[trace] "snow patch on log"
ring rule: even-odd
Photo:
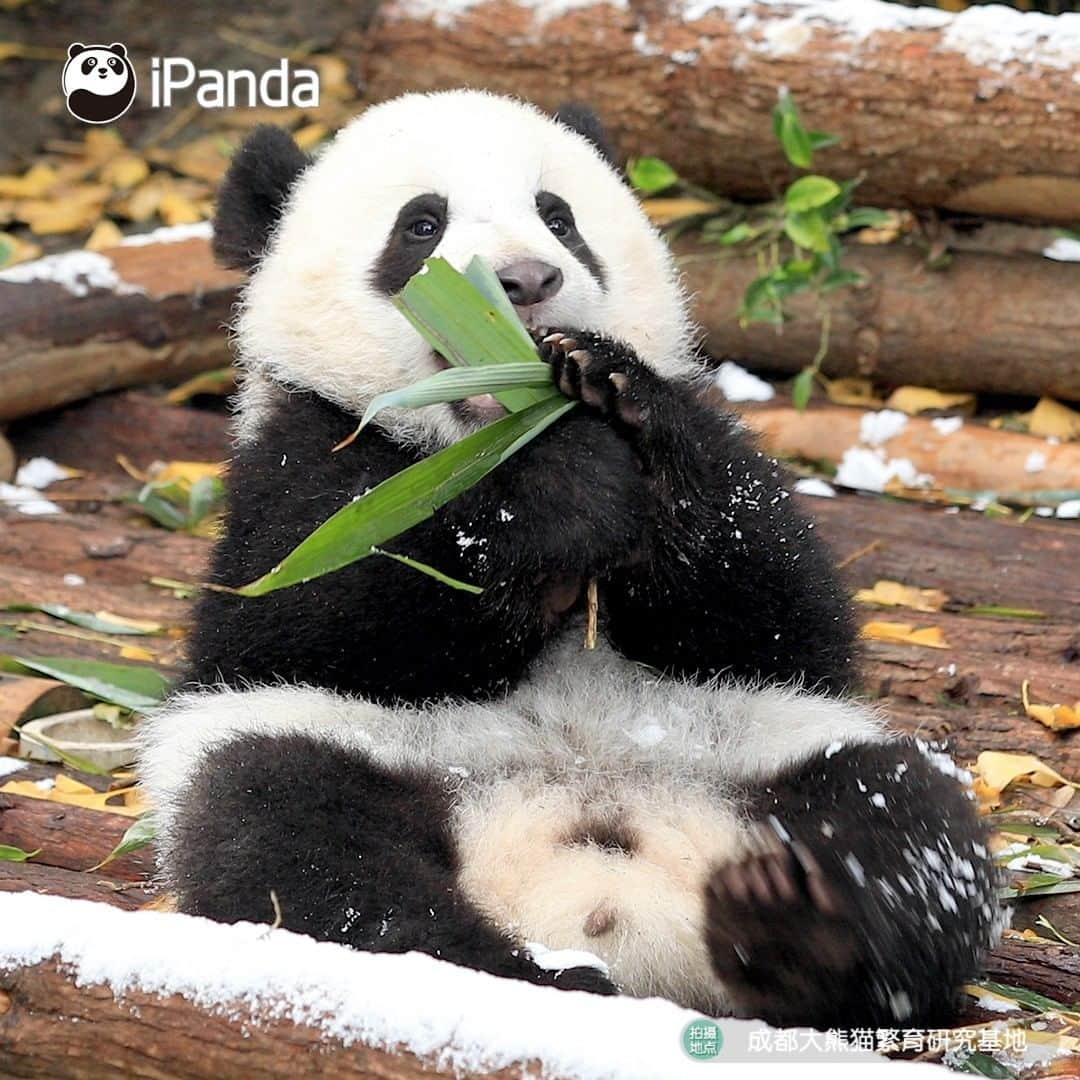
[[[40,281],[58,284],[74,296],[85,297],[93,289],[110,291],[118,295],[135,294],[146,292],[142,288],[124,281],[117,272],[111,260],[101,253],[78,250],[48,256],[0,271],[0,282],[30,284]]]
[[[70,973],[76,987],[105,985],[119,998],[132,991],[164,996],[178,994],[199,1008],[241,1023],[282,1020],[313,1027],[344,1046],[360,1043],[391,1051],[403,1049],[443,1067],[465,1073],[484,1073],[531,1061],[543,1061],[546,1075],[625,1078],[700,1077],[701,1067],[681,1053],[681,1031],[696,1015],[660,999],[610,998],[540,987],[468,970],[419,954],[371,954],[256,924],[225,925],[190,916],[152,911],[129,912],[86,901],[26,893],[0,894],[0,969],[18,969],[53,960]],[[737,1032],[764,1027],[756,1022],[724,1020],[725,1039]]]
[[[129,247],[163,243],[175,243],[197,238],[211,241],[213,233],[212,223],[208,221],[159,227],[149,231],[124,237],[119,246]]]
[[[473,8],[485,6],[490,0],[399,0],[383,9],[383,16],[415,19],[432,18],[438,27],[451,28],[462,15],[469,13]],[[532,10],[535,23],[542,24],[574,10],[602,5],[621,11],[627,10],[627,0],[528,0],[515,6]]]
[[[736,28],[744,34],[760,29],[760,39],[748,39],[752,49],[780,58],[798,52],[811,40],[813,27],[827,26],[847,42],[863,42],[879,32],[941,31],[940,47],[961,53],[974,65],[1001,70],[1015,63],[1070,71],[1080,63],[1080,14],[1052,15],[1019,11],[999,5],[973,7],[956,14],[929,8],[908,8],[878,0],[683,0],[681,15],[685,22],[696,22],[714,13],[736,21]]]

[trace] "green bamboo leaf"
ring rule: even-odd
[[[988,980],[979,980],[978,984],[995,993],[1015,1001],[1036,1012],[1061,1011],[1070,1011],[1068,1006],[1060,1002],[1024,988],[1017,987]]]
[[[523,346],[535,357],[537,353],[536,345],[518,315],[496,274],[487,262],[475,255],[466,268],[465,276],[491,305],[520,336]],[[493,391],[496,399],[510,411],[519,411],[546,398],[546,390],[539,388],[517,388],[509,386],[505,389]]]
[[[114,621],[105,614],[97,614],[70,609],[66,605],[52,604],[12,604],[6,606],[3,610],[15,612],[30,612],[37,611],[80,627],[104,634],[144,636],[154,634],[161,631],[123,622]]]
[[[387,557],[434,578],[444,584],[456,589],[478,595],[484,592],[484,588],[450,576],[427,564],[402,554],[389,551],[374,546],[371,550],[372,554]]]
[[[88,872],[96,871],[123,856],[141,848],[153,842],[157,837],[157,822],[152,812],[148,812],[138,819],[126,830],[118,844],[101,862],[90,868]]]
[[[529,363],[493,364],[469,368],[454,368],[442,371],[403,388],[377,395],[368,406],[357,429],[357,434],[381,411],[390,407],[417,408],[437,403],[457,401],[481,394],[490,394],[515,388],[539,388],[544,390],[543,396],[549,396],[553,385],[550,365],[539,360]]]
[[[25,861],[39,854],[41,850],[40,848],[30,852],[27,852],[19,848],[12,846],[0,844],[0,861],[9,861],[20,862]]]
[[[243,596],[257,596],[324,575],[371,555],[372,549],[432,516],[437,509],[468,489],[575,405],[554,389],[546,400],[520,412],[512,413],[398,473],[338,511],[311,534],[268,573],[235,591]]]
[[[138,711],[143,711],[158,705],[169,689],[170,682],[156,671],[148,667],[71,658],[27,658],[12,656],[0,656],[0,668],[20,674],[40,674],[62,681],[102,700]]]

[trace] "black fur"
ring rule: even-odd
[[[617,151],[614,141],[604,127],[594,110],[588,106],[578,102],[569,102],[560,106],[554,114],[556,120],[584,137],[597,148],[607,162],[614,167],[618,168]]]
[[[906,741],[839,748],[789,769],[748,796],[749,813],[764,824],[757,848],[741,861],[718,868],[706,893],[707,935],[715,969],[733,993],[738,1010],[779,1025],[915,1027],[944,1025],[954,1011],[956,990],[977,973],[997,910],[995,873],[986,848],[986,831],[956,780],[942,773],[914,743]]]
[[[225,922],[245,920],[273,922],[279,909],[283,928],[368,951],[402,953],[413,949],[487,972],[565,988],[613,994],[614,986],[595,968],[571,968],[558,973],[541,969],[509,937],[499,931],[461,894],[456,881],[457,857],[448,825],[448,798],[443,783],[436,777],[382,769],[359,754],[303,734],[247,735],[220,747],[195,775],[184,799],[189,811],[180,817],[173,871],[179,910]]]
[[[253,600],[208,591],[199,604],[190,650],[192,680],[199,683],[288,680],[356,692],[378,701],[419,701],[446,696],[479,698],[512,687],[558,625],[592,574],[605,573],[635,557],[648,513],[648,494],[634,466],[632,450],[600,417],[571,413],[440,513],[385,546],[485,588],[480,597],[452,589],[393,561],[375,556],[324,577]],[[236,586],[266,572],[327,517],[362,492],[418,460],[421,455],[395,444],[372,426],[351,446],[334,455],[330,449],[354,427],[357,419],[311,394],[284,395],[253,444],[241,447],[228,472],[229,505],[225,533],[213,557],[212,580]]]
[[[480,597],[452,589],[399,564],[375,556],[323,578],[252,600],[209,591],[200,602],[191,646],[192,680],[203,683],[284,678],[358,693],[379,701],[485,696],[513,687],[594,575],[602,581],[608,636],[630,658],[681,674],[706,678],[722,670],[740,676],[784,680],[801,675],[836,690],[848,684],[854,651],[848,610],[824,553],[780,486],[774,462],[761,456],[732,419],[699,404],[689,387],[661,379],[639,363],[627,348],[580,333],[594,356],[592,375],[605,387],[612,369],[625,373],[647,419],[638,430],[607,421],[590,408],[564,418],[435,517],[398,538],[390,547],[486,589]],[[227,529],[216,550],[211,580],[236,587],[266,572],[321,522],[362,492],[418,459],[372,427],[338,455],[330,452],[356,420],[312,394],[284,396],[254,443],[241,448],[230,469]]]
[[[812,524],[792,505],[775,462],[759,451],[736,419],[701,403],[691,387],[664,379],[642,364],[627,346],[588,332],[569,332],[573,349],[544,345],[561,388],[611,420],[639,456],[651,497],[643,559],[608,574],[602,582],[609,640],[625,655],[677,675],[706,679],[720,672],[779,681],[797,679],[833,692],[847,688],[854,677],[856,650],[851,610],[826,548],[817,542]]]
[[[224,265],[239,269],[251,270],[263,255],[270,236],[282,213],[290,189],[310,161],[285,130],[269,125],[259,125],[237,151],[219,191],[214,222],[214,253]]]
[[[571,208],[565,200],[551,192],[541,191],[536,198],[537,211],[546,223],[556,216],[567,224],[567,231],[562,234],[556,234],[561,243],[582,263],[602,289],[606,289],[607,275],[604,267],[579,231]]]

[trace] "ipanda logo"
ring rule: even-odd
[[[311,108],[319,106],[320,88],[318,71],[305,68],[292,69],[286,58],[260,75],[249,69],[226,70],[200,69],[186,57],[152,57],[151,62],[151,108],[172,106],[174,92],[195,87],[196,103],[205,109],[261,106]],[[136,92],[136,75],[123,44],[91,45],[75,42],[70,45],[62,77],[62,84],[69,112],[78,119],[91,124],[109,123],[119,118],[130,108]]]

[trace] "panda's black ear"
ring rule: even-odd
[[[68,58],[71,59],[85,51],[87,47],[83,43],[75,42],[68,46]]]
[[[265,251],[269,237],[283,210],[289,191],[311,159],[299,149],[288,132],[269,125],[259,125],[249,136],[235,154],[218,194],[214,226],[214,252],[223,264],[233,268],[249,270],[256,266]]]
[[[612,166],[618,167],[616,146],[593,109],[581,103],[569,102],[559,106],[554,115],[555,119],[584,137],[592,143]]]
[[[125,45],[118,42],[114,42],[108,46],[109,50],[121,57],[125,57],[126,59],[127,51]]]

